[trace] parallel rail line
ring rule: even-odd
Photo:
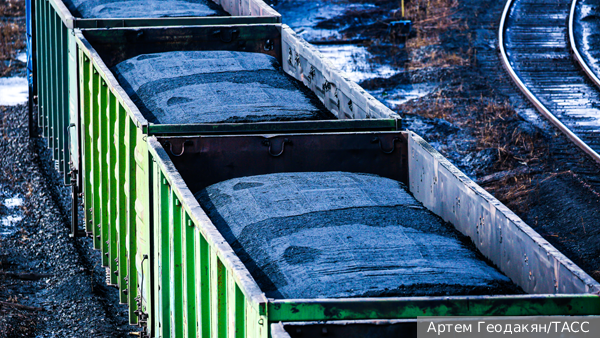
[[[592,82],[600,89],[600,80],[597,75],[593,72],[587,63],[582,56],[578,49],[578,45],[575,36],[574,32],[575,30],[574,26],[575,14],[576,9],[578,0],[573,0],[571,6],[569,17],[568,29],[569,35],[569,41],[572,52],[575,59],[585,73]]]
[[[503,12],[499,29],[499,46],[503,65],[511,78],[517,86],[538,111],[550,121],[574,143],[600,164],[600,91],[581,71],[573,61],[567,38],[569,34],[571,45],[575,46],[572,30],[574,4],[569,11],[569,0],[544,0],[540,1],[526,0],[508,0]],[[561,24],[566,21],[570,14],[568,28]],[[565,29],[569,31],[567,35]]]

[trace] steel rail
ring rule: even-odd
[[[556,117],[526,86],[511,65],[504,47],[504,36],[506,29],[506,22],[512,5],[515,0],[508,0],[505,6],[501,19],[499,29],[499,46],[502,62],[504,67],[513,81],[525,96],[536,108],[536,109],[552,123],[574,143],[597,162],[600,163],[600,155],[595,151],[575,134]]]
[[[578,49],[574,34],[574,19],[577,2],[579,0],[573,0],[572,3],[570,12],[569,17],[568,29],[569,39],[570,44],[572,53],[576,61],[580,66],[584,72],[593,83],[600,89],[600,80],[597,75],[593,72],[587,63],[583,58],[580,53]]]

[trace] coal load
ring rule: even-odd
[[[150,18],[173,17],[196,17],[219,16],[229,16],[222,8],[211,0],[64,0],[66,6],[75,17],[84,18]]]
[[[473,245],[451,226],[429,211],[413,198],[402,183],[373,175],[339,172],[319,173],[283,173],[237,178],[212,185],[196,193],[196,197],[212,221],[244,263],[268,298],[327,298],[350,297],[474,295],[512,294],[521,292],[509,279],[486,262]]]
[[[330,119],[334,118],[319,101],[317,97],[299,82],[285,74],[275,58],[266,54],[243,52],[217,51],[183,51],[141,55],[119,63],[113,70],[119,82],[149,122],[165,124],[262,122],[271,121]]]

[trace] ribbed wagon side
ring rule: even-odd
[[[80,18],[73,15],[62,0],[26,0],[28,37],[27,42],[29,64],[28,69],[29,86],[30,126],[32,131],[39,125],[42,135],[48,140],[48,146],[52,151],[56,169],[63,174],[65,184],[72,184],[71,170],[77,170],[77,166],[69,164],[73,160],[69,154],[69,147],[76,147],[76,130],[68,123],[76,116],[79,102],[78,98],[77,64],[78,60],[74,29],[126,27],[159,27],[193,25],[245,24],[258,23],[281,23],[281,16],[261,0],[228,1],[214,1],[232,16],[195,17],[127,18]],[[37,118],[34,122],[33,101],[38,104]]]
[[[94,237],[94,248],[102,250],[102,264],[108,268],[110,283],[119,287],[121,302],[130,304],[130,321],[136,324],[138,316],[144,312],[139,306],[143,272],[148,272],[151,267],[146,257],[150,241],[149,220],[151,216],[148,185],[149,169],[147,142],[148,135],[228,134],[319,131],[326,132],[345,130],[399,130],[399,118],[358,86],[339,76],[331,65],[324,61],[314,49],[290,33],[289,28],[278,25],[238,25],[232,26],[175,27],[75,31],[78,54],[78,90],[79,106],[77,116],[71,117],[70,125],[77,136],[78,145],[70,148],[78,175],[77,184],[85,210],[85,232]],[[322,101],[328,100],[327,105],[335,107],[334,114],[342,114],[346,119],[319,121],[167,125],[149,123],[120,85],[109,68],[123,60],[140,54],[173,50],[242,50],[266,53],[282,60],[282,47],[284,43],[306,69],[303,74],[298,66],[291,75],[309,85]],[[215,31],[226,32],[237,30],[236,39],[223,41]],[[326,82],[331,97],[323,95],[322,84],[315,87],[317,81]],[[368,115],[386,119],[357,119]],[[80,232],[74,219],[73,234]],[[347,101],[343,104],[338,103],[340,98]],[[349,106],[350,99],[356,102]]]
[[[149,313],[148,326],[152,337],[190,336],[215,337],[288,337],[280,330],[287,325],[320,325],[324,323],[350,325],[404,325],[419,316],[516,316],[539,315],[600,315],[600,285],[542,238],[503,205],[465,176],[413,132],[367,132],[359,133],[161,137],[148,137],[152,216],[149,260],[154,268],[144,273],[145,283],[142,294],[144,312]],[[479,250],[528,295],[309,299],[267,299],[242,262],[199,205],[192,192],[217,182],[236,177],[278,172],[339,171],[370,173],[408,183],[412,194],[430,210],[452,224],[460,231],[471,238]],[[261,142],[265,137],[279,146],[285,138],[294,141],[281,157],[273,157]],[[181,151],[184,142],[187,148],[182,156],[173,156]]]

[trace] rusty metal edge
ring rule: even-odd
[[[534,105],[539,112],[549,120],[574,143],[598,163],[600,163],[600,155],[585,143],[547,109],[539,100],[526,86],[519,77],[511,65],[504,47],[504,37],[506,20],[507,18],[514,0],[508,0],[505,6],[501,19],[499,27],[499,47],[503,66],[513,81],[530,102]]]

